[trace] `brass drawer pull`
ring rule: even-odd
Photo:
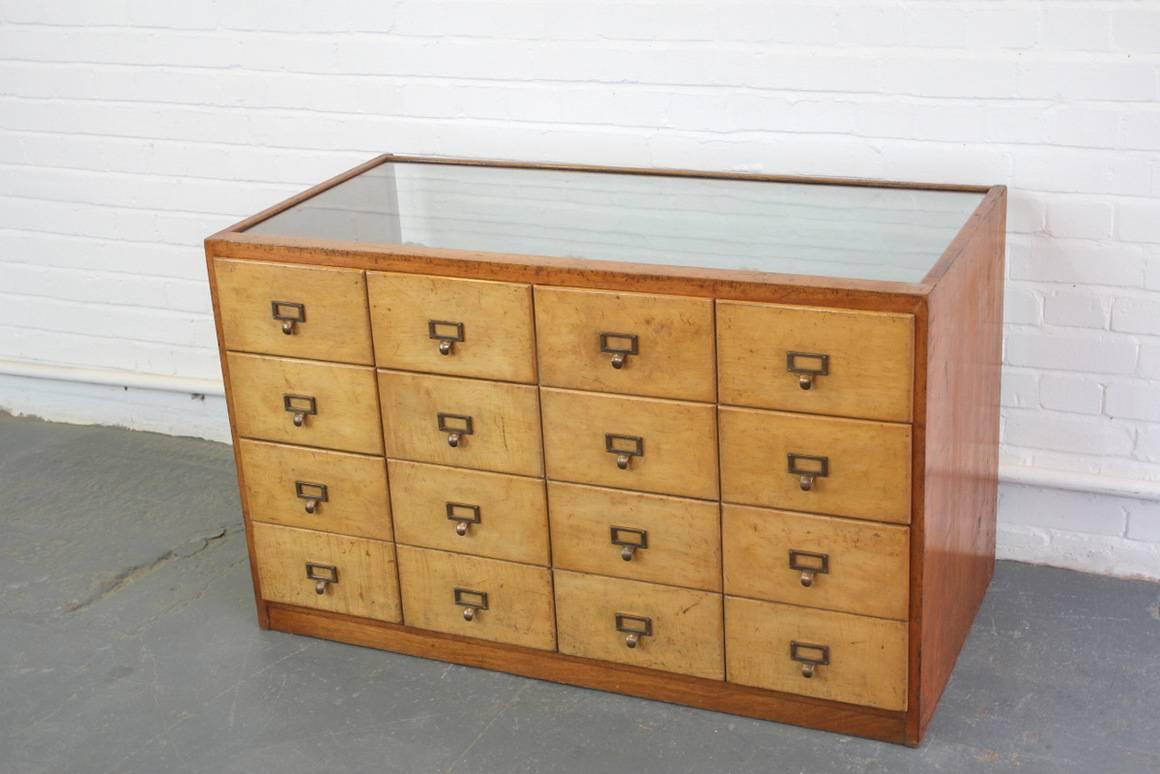
[[[328,501],[328,488],[326,484],[302,481],[299,480],[295,482],[295,491],[296,497],[305,501],[304,511],[309,514],[315,514],[318,510],[320,504]]]
[[[314,589],[317,595],[321,595],[325,594],[329,585],[338,583],[339,579],[338,568],[334,565],[312,562],[306,562],[305,566],[306,572],[306,577],[311,580],[315,581]]]
[[[610,530],[612,545],[623,546],[620,555],[623,561],[631,561],[637,550],[648,548],[648,534],[646,530],[631,528],[612,526]]]
[[[638,337],[634,334],[603,332],[599,334],[600,352],[611,354],[610,364],[615,369],[621,369],[627,364],[627,360],[630,355],[639,355],[639,346]]]
[[[286,335],[293,335],[296,331],[296,324],[306,322],[305,304],[283,301],[271,301],[272,316],[274,320],[281,321],[281,330]]]
[[[469,622],[475,620],[478,611],[488,610],[488,593],[460,588],[453,589],[455,605],[464,607],[463,614],[464,620]]]
[[[829,462],[827,456],[817,456],[794,453],[787,453],[787,468],[788,472],[799,477],[799,484],[802,491],[811,491],[815,484],[815,479],[827,477],[829,473]]]
[[[636,648],[641,642],[641,638],[653,635],[652,618],[617,612],[615,616],[616,631],[626,634],[625,645],[631,649]]]
[[[802,663],[801,673],[804,678],[813,678],[817,666],[830,665],[830,649],[828,645],[824,645],[804,642],[790,641],[790,659]]]
[[[813,389],[815,377],[828,375],[828,354],[788,351],[786,357],[787,371],[799,375],[799,387],[804,390]]]
[[[438,350],[441,355],[449,355],[453,354],[455,343],[465,341],[465,327],[463,322],[435,320],[428,320],[428,338],[439,341]]]
[[[315,398],[311,396],[295,394],[284,394],[283,398],[284,410],[293,414],[293,425],[296,427],[302,427],[305,423],[306,417],[317,415],[317,402]]]
[[[465,415],[459,415],[440,412],[436,414],[438,430],[447,434],[448,445],[454,448],[460,446],[464,436],[473,435],[473,420],[471,416]]]
[[[476,505],[452,502],[446,502],[446,519],[456,522],[455,529],[457,535],[464,536],[468,534],[470,525],[481,523],[481,507]]]
[[[829,560],[828,554],[803,551],[793,549],[789,551],[789,568],[801,572],[800,581],[801,585],[808,588],[813,585],[816,574],[828,574]]]
[[[605,433],[605,440],[606,452],[617,455],[617,466],[622,470],[629,469],[632,457],[640,457],[644,455],[643,437]]]

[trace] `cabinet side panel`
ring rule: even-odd
[[[920,736],[930,721],[993,573],[995,548],[1006,196],[1003,188],[958,257],[935,285],[928,299],[925,426],[925,484],[922,502],[921,647],[918,732]]]

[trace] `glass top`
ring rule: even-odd
[[[524,169],[390,161],[377,166],[248,229],[249,233],[546,256],[609,260],[675,266],[729,269],[920,283],[982,199],[984,194],[852,186],[786,183],[560,170]]]

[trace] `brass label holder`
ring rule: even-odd
[[[794,351],[789,351],[786,355],[786,367],[788,372],[799,376],[799,387],[803,390],[813,389],[815,377],[829,375],[829,354]]]
[[[648,548],[648,534],[647,530],[615,526],[610,526],[610,533],[611,544],[622,547],[620,554],[623,561],[632,561],[637,550]]]
[[[802,491],[811,491],[815,484],[815,479],[829,476],[829,461],[827,456],[808,455],[791,452],[787,454],[787,472],[799,477],[799,485]]]
[[[439,342],[438,350],[441,355],[449,355],[453,353],[455,344],[465,342],[465,326],[463,322],[439,320],[429,320],[427,325],[428,331],[428,338]]]

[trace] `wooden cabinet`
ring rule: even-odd
[[[991,577],[994,549],[1005,189],[457,161],[385,156],[208,239],[206,250],[261,626],[585,686],[914,745],[922,738]],[[387,199],[361,202],[349,181],[371,179]],[[357,242],[359,233],[391,234],[392,244]]]

